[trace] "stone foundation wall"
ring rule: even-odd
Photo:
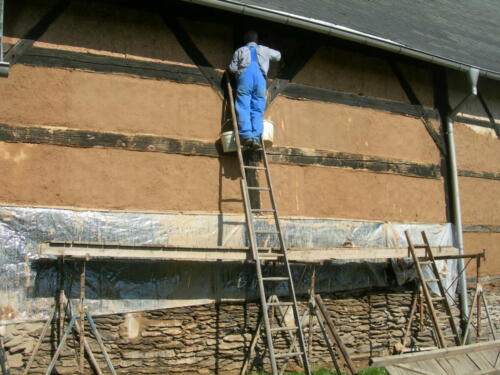
[[[257,323],[259,304],[255,302],[222,302],[214,304],[95,317],[95,322],[118,374],[236,374],[240,370]],[[411,289],[398,289],[329,294],[322,295],[323,299],[333,317],[336,326],[353,359],[362,367],[369,357],[391,354],[396,343],[400,342],[408,319],[412,297]],[[20,374],[28,359],[42,330],[43,322],[7,325],[4,339],[12,374]],[[54,328],[43,342],[30,373],[36,374],[44,373],[55,350],[56,329]],[[74,349],[78,339],[70,336],[56,367],[57,374],[72,374],[77,372],[77,357]],[[316,326],[311,359],[313,367],[331,367],[331,361],[320,331]],[[497,331],[500,327],[500,282],[486,287],[490,308]],[[427,329],[420,333],[417,317],[413,325],[414,343],[421,347],[433,346],[431,331]],[[262,366],[262,356],[264,347],[260,341],[251,364],[255,370]],[[104,360],[93,337],[88,335],[89,342],[106,374]],[[483,335],[489,332],[484,318]],[[304,300],[300,305],[303,311],[306,305]],[[89,366],[85,373],[93,373]],[[290,369],[294,369],[295,364],[290,363]]]

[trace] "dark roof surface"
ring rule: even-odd
[[[494,0],[234,0],[230,2],[256,6],[345,27],[399,43],[406,47],[471,66],[500,74],[500,0]]]

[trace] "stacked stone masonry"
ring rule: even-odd
[[[214,304],[95,317],[95,321],[118,374],[236,374],[240,371],[256,325],[260,305],[255,302],[221,302]],[[365,365],[368,358],[391,354],[396,343],[401,341],[409,315],[412,297],[412,290],[399,288],[322,295],[324,300],[333,317],[336,326],[353,359],[361,366]],[[42,330],[43,322],[8,324],[4,339],[12,374],[20,374],[28,359]],[[54,328],[44,341],[30,374],[44,374],[55,350],[56,332]],[[78,371],[75,349],[79,338],[69,337],[67,348],[63,351],[56,368],[57,374],[72,374]],[[322,335],[316,326],[311,361],[315,368],[332,366]],[[485,287],[496,330],[500,329],[500,282]],[[421,347],[434,346],[430,329],[420,332],[418,317],[413,326],[413,343]],[[91,335],[86,335],[104,373],[108,373],[97,343]],[[261,367],[264,348],[261,340],[251,362],[254,369]],[[484,320],[481,340],[491,339],[485,318]],[[93,373],[86,361],[86,373]],[[290,370],[298,368],[296,364],[290,363]],[[302,312],[306,306],[304,299],[301,303]],[[267,359],[263,361],[266,369],[268,364]]]

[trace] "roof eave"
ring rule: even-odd
[[[376,36],[340,26],[296,15],[256,6],[242,4],[238,2],[230,0],[183,0],[183,1],[216,8],[223,10],[280,23],[332,36],[392,52],[455,70],[467,72],[472,68],[478,69],[481,76],[497,80],[500,80],[500,73],[464,63],[418,50],[390,40],[381,38]]]

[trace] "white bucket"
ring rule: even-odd
[[[232,131],[229,131],[221,133],[221,140],[223,151],[224,152],[232,152],[237,151],[236,140],[235,142],[234,132]]]
[[[262,138],[264,142],[266,148],[268,148],[272,147],[274,135],[274,126],[272,122],[268,120],[264,120],[263,125],[263,131]]]
[[[223,152],[233,152],[237,150],[236,142],[233,131],[229,131],[221,133],[221,140]],[[271,147],[273,143],[274,131],[274,127],[273,123],[267,120],[264,120],[263,125],[263,131],[262,138],[264,142],[266,148]]]

